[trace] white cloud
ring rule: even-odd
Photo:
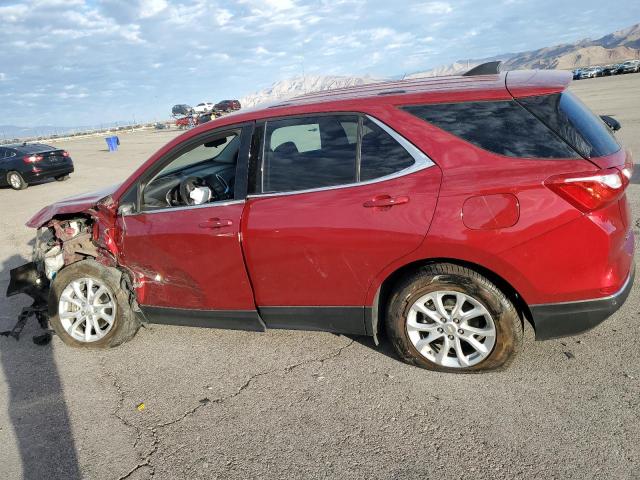
[[[291,0],[263,0],[264,4],[268,7],[278,11],[291,9],[296,7],[295,1]]]
[[[223,61],[227,61],[231,59],[231,57],[229,54],[225,53],[220,53],[216,52],[211,55],[212,58],[216,60]]]
[[[39,41],[31,41],[17,40],[10,43],[15,48],[28,50],[35,49],[47,49],[52,48],[52,45]]]
[[[372,40],[379,40],[394,36],[396,33],[396,31],[390,28],[386,27],[381,27],[383,28],[378,28],[370,30],[370,36]]]
[[[215,16],[215,20],[216,22],[219,26],[223,26],[227,24],[231,19],[234,16],[229,10],[225,9],[221,9],[216,12]]]
[[[0,17],[4,23],[5,22],[11,23],[20,21],[27,12],[29,8],[25,5],[10,5],[8,6],[0,6]]]
[[[453,10],[452,6],[447,2],[437,1],[429,2],[415,6],[415,10],[419,12],[430,15],[437,15],[448,14],[452,12]]]
[[[140,4],[140,10],[139,8],[141,18],[148,18],[156,15],[163,11],[167,8],[168,4],[166,0],[142,0]]]
[[[0,73],[0,81],[5,81],[7,79],[7,75],[5,73],[1,72]]]

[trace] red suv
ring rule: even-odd
[[[521,345],[525,320],[533,323],[538,340],[577,334],[597,325],[623,305],[633,283],[633,235],[625,190],[631,177],[632,161],[607,126],[566,89],[572,76],[565,72],[520,71],[501,74],[424,79],[362,86],[307,95],[263,109],[222,117],[185,133],[161,149],[119,186],[45,207],[27,223],[38,230],[35,261],[13,271],[9,294],[29,290],[47,312],[52,326],[63,341],[74,346],[111,347],[132,337],[142,322],[263,331],[273,328],[327,331],[376,337],[384,329],[401,359],[424,368],[455,372],[487,370],[507,365]]]

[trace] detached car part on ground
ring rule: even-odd
[[[74,170],[72,159],[66,151],[47,145],[34,143],[30,144],[25,143],[16,145],[6,145],[0,146],[0,186],[9,186],[16,190],[23,190],[31,183],[49,178],[54,178],[58,181],[65,181]]]
[[[34,262],[14,270],[8,294],[29,293],[43,309],[46,297],[51,325],[66,344],[87,347],[111,347],[133,337],[141,321],[170,324],[263,331],[269,328],[307,329],[377,337],[384,329],[401,359],[421,367],[448,372],[475,372],[507,366],[521,346],[524,321],[533,322],[537,340],[577,334],[597,325],[622,306],[633,284],[633,234],[625,190],[633,173],[631,155],[620,148],[611,131],[620,125],[609,117],[609,128],[566,90],[569,73],[534,71],[403,81],[309,94],[266,109],[220,118],[183,134],[158,151],[125,182],[106,191],[68,199],[43,209],[27,223],[38,230]]]

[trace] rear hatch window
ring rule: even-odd
[[[572,93],[565,91],[557,94],[527,97],[517,99],[519,103],[562,138],[577,151],[586,158],[600,157],[610,155],[620,150],[620,146],[612,132],[600,118],[595,115]]]

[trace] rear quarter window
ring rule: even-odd
[[[490,152],[511,157],[555,159],[553,158],[578,158],[578,153],[535,116],[515,101],[480,101],[455,103],[406,106],[404,110],[456,136]]]
[[[620,146],[611,131],[600,118],[595,115],[573,94],[566,91],[560,94],[537,96],[522,98],[517,101],[538,118],[582,155],[587,158],[598,157],[613,154],[619,150]]]

